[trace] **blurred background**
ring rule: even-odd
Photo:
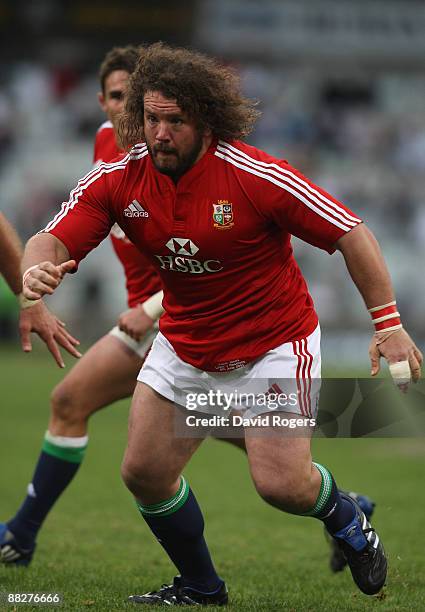
[[[289,162],[349,206],[366,221],[379,239],[390,267],[403,320],[421,347],[425,341],[424,292],[421,269],[425,258],[425,4],[415,0],[250,0],[190,0],[180,4],[171,0],[137,1],[0,0],[0,208],[14,224],[24,242],[47,223],[74,184],[91,167],[94,136],[104,117],[97,104],[98,66],[111,46],[164,41],[209,52],[239,70],[246,95],[258,99],[263,115],[249,142]],[[365,363],[372,325],[339,254],[330,256],[295,240],[296,255],[306,277],[321,319],[325,362],[343,364]],[[67,280],[49,304],[67,323],[85,345],[102,335],[114,324],[119,313],[126,308],[123,274],[107,240],[81,264],[79,274]],[[0,285],[0,338],[16,342],[16,301],[5,285]]]

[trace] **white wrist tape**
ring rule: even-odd
[[[162,306],[163,292],[162,290],[148,298],[144,303],[143,301],[142,307],[145,312],[149,317],[155,321],[165,312]]]
[[[397,305],[396,304],[396,301],[393,301],[386,304],[383,304],[383,305],[370,308],[368,310],[369,313],[373,313],[385,308]]]
[[[31,299],[26,298],[23,294],[24,293],[21,293],[17,296],[19,301],[20,307],[22,309],[26,309],[31,307],[39,303],[41,298],[33,300]]]
[[[388,327],[383,330],[377,331],[375,331],[375,335],[379,338],[383,337],[385,339],[388,337],[385,335],[387,332],[396,331],[403,328],[403,326],[401,323],[396,325]]]
[[[26,279],[31,271],[32,270],[38,267],[38,264],[37,264],[28,268],[23,274],[22,280],[22,284],[24,287]]]
[[[389,369],[394,382],[398,385],[409,383],[411,379],[411,372],[409,362],[406,360],[390,364],[389,365]]]

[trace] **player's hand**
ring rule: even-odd
[[[66,350],[75,357],[80,358],[81,354],[75,347],[79,345],[79,341],[66,331],[65,324],[52,314],[40,299],[38,303],[28,308],[22,309],[20,313],[19,328],[21,340],[21,345],[24,352],[31,352],[32,348],[31,338],[30,333],[36,333],[44,341],[59,367],[65,367],[58,345],[62,346]]]
[[[369,350],[369,354],[371,361],[371,376],[377,375],[380,370],[380,356],[384,357],[388,362],[393,380],[403,392],[407,391],[410,380],[416,383],[421,378],[421,368],[423,361],[423,355],[403,328],[392,332],[375,333],[370,344]]]
[[[75,268],[76,264],[75,260],[69,260],[61,264],[56,265],[48,261],[42,262],[25,272],[23,280],[23,292],[24,297],[30,300],[38,300],[46,294],[52,294],[61,282],[65,274]]]
[[[154,320],[146,314],[141,304],[128,310],[121,314],[118,320],[118,325],[119,329],[127,334],[136,341],[140,341],[143,336],[154,324]]]

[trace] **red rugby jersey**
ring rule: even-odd
[[[242,142],[214,141],[203,157],[175,185],[172,180],[155,169],[145,144],[136,145],[128,155],[114,163],[100,165],[81,180],[59,212],[44,230],[53,234],[67,246],[71,257],[79,261],[107,235],[116,221],[134,244],[150,257],[160,274],[164,288],[164,313],[159,327],[183,360],[203,370],[225,371],[252,361],[282,343],[302,338],[311,333],[317,325],[317,316],[304,279],[294,258],[291,245],[291,234],[332,254],[336,240],[361,222],[349,209],[304,177],[287,163]]]
[[[131,243],[117,223],[111,229],[110,237],[114,250],[124,269],[126,279],[127,299],[129,307],[133,307],[149,298],[153,294],[162,289],[160,278],[150,260]],[[120,150],[116,142],[113,126],[110,121],[106,121],[98,129],[95,139],[93,161],[97,166],[100,162],[108,162],[125,153]]]

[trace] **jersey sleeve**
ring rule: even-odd
[[[71,258],[79,262],[107,236],[114,222],[112,213],[109,208],[111,183],[111,179],[108,173],[112,164],[101,164],[80,180],[75,188],[70,194],[69,200],[63,203],[60,210],[41,232],[50,233],[59,239],[67,248]]]
[[[262,196],[262,209],[266,216],[291,234],[330,253],[335,252],[335,243],[346,233],[362,222],[352,211],[324,190],[313,183],[283,160],[276,163],[264,164],[263,174],[267,180],[263,183]]]

